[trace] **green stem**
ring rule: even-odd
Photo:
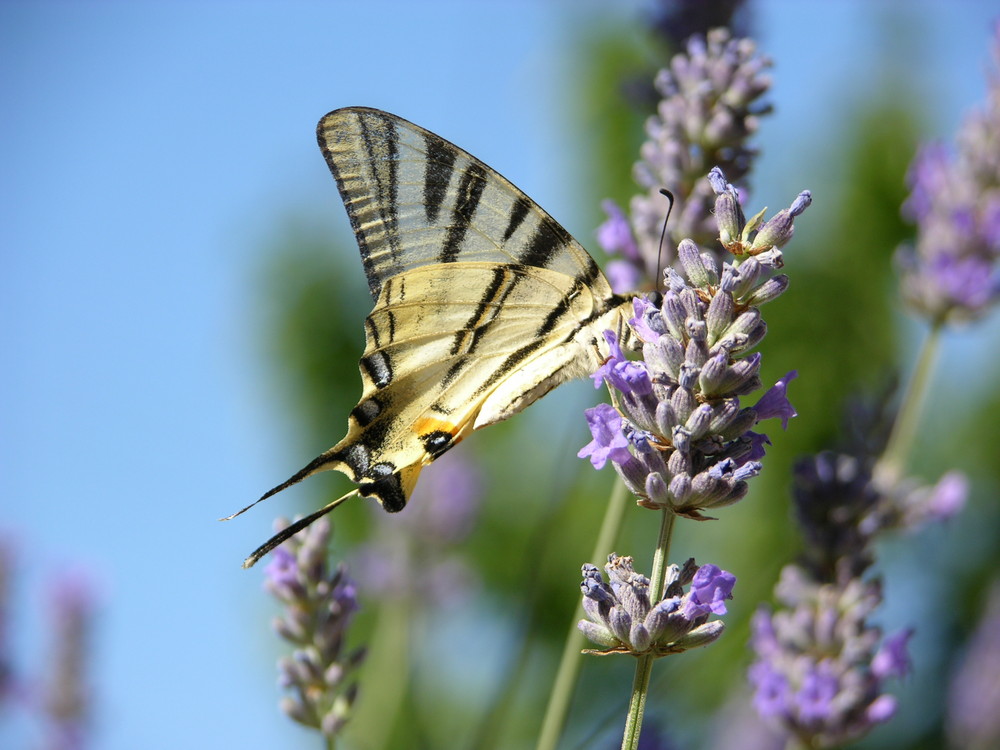
[[[391,596],[385,598],[379,610],[364,665],[363,684],[373,689],[361,691],[348,727],[350,733],[367,747],[378,748],[386,746],[403,710],[410,679],[411,662],[410,653],[410,630],[412,619],[411,604],[407,596]]]
[[[563,729],[581,666],[584,637],[577,627],[577,623],[582,617],[582,605],[577,604],[565,642],[561,659],[535,750],[554,750]],[[627,489],[620,480],[616,480],[610,497],[591,559],[595,561],[606,560],[619,533],[627,504]]]
[[[913,374],[899,406],[899,410],[885,449],[875,468],[874,476],[877,483],[884,487],[893,486],[901,477],[905,469],[906,460],[913,445],[939,347],[942,327],[940,324],[933,324],[922,346]]]
[[[634,750],[638,748],[643,717],[654,658],[652,654],[645,654],[638,657],[632,689],[631,699],[621,746],[622,750]],[[652,571],[650,578],[649,601],[653,604],[659,602],[662,597],[665,585],[665,575],[672,533],[676,516],[672,511],[665,509],[662,513],[659,537],[654,555]]]

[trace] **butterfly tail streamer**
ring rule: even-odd
[[[331,511],[349,498],[359,495],[359,489],[354,489],[311,514],[294,522],[273,536],[269,540],[259,547],[245,559],[242,565],[243,569],[249,569],[264,556],[286,540]]]

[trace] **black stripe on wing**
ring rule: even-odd
[[[516,200],[511,210],[509,221],[503,236],[503,243],[506,244],[525,220],[532,206],[532,201],[524,195],[520,195]]]
[[[428,224],[436,224],[441,209],[447,195],[447,189],[454,171],[454,166],[458,153],[441,139],[426,131],[424,138],[427,159],[425,163],[423,197],[424,201],[425,215]]]
[[[572,311],[572,300],[582,290],[589,287],[600,272],[595,263],[593,267],[576,278],[573,289],[562,297],[557,305],[551,309],[537,329],[533,338],[527,344],[508,356],[495,372],[498,378],[504,377],[515,370],[540,349],[554,346],[572,340],[578,332],[609,311],[627,302],[627,298],[615,295],[599,304],[587,318],[575,320],[575,324],[568,333],[557,342],[546,339],[547,335],[558,326],[562,319]]]
[[[472,163],[462,174],[458,189],[457,199],[453,208],[445,242],[437,260],[442,263],[455,262],[458,258],[465,237],[480,202],[487,183],[488,176],[482,164]]]
[[[395,121],[365,113],[357,113],[358,123],[367,156],[367,166],[373,179],[374,207],[378,213],[380,222],[381,245],[389,252],[393,264],[397,263],[401,250],[399,240],[397,204],[398,176],[398,133]],[[373,260],[362,252],[362,259],[371,294],[376,299],[381,287],[381,280],[375,272]],[[349,213],[356,209],[356,196],[345,195],[342,190],[342,197]],[[364,233],[364,228],[360,231],[355,227],[356,234]]]
[[[567,252],[574,241],[570,234],[557,222],[548,215],[544,215],[539,221],[529,243],[524,251],[518,255],[518,260],[524,265],[547,268],[557,254]],[[596,270],[596,264],[591,259],[590,263]],[[590,274],[591,270],[588,266],[586,273]]]

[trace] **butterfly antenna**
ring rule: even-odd
[[[662,282],[662,271],[663,273],[662,258],[663,250],[665,242],[667,225],[673,208],[675,203],[675,198],[673,193],[665,188],[660,188],[659,193],[668,199],[669,205],[664,220],[658,249],[656,283],[657,289]]]
[[[324,470],[332,463],[330,456],[331,451],[327,451],[315,459],[287,480],[266,492],[259,498],[247,506],[229,516],[217,519],[221,521],[228,521],[242,514],[259,503],[312,475]]]
[[[359,489],[354,489],[343,496],[305,517],[294,522],[280,531],[259,547],[244,560],[242,567],[248,569],[258,562],[260,558],[291,537],[334,509],[347,499],[359,494]]]

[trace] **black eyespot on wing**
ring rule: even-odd
[[[376,497],[384,509],[388,512],[399,512],[405,507],[407,499],[402,484],[399,472],[395,472],[371,482],[364,482],[359,485],[359,491],[362,496],[371,497]],[[392,464],[382,463],[373,467],[373,473],[378,469],[392,468]]]
[[[420,438],[426,451],[432,458],[436,459],[445,452],[452,446],[453,436],[450,432],[437,430],[420,436]]]

